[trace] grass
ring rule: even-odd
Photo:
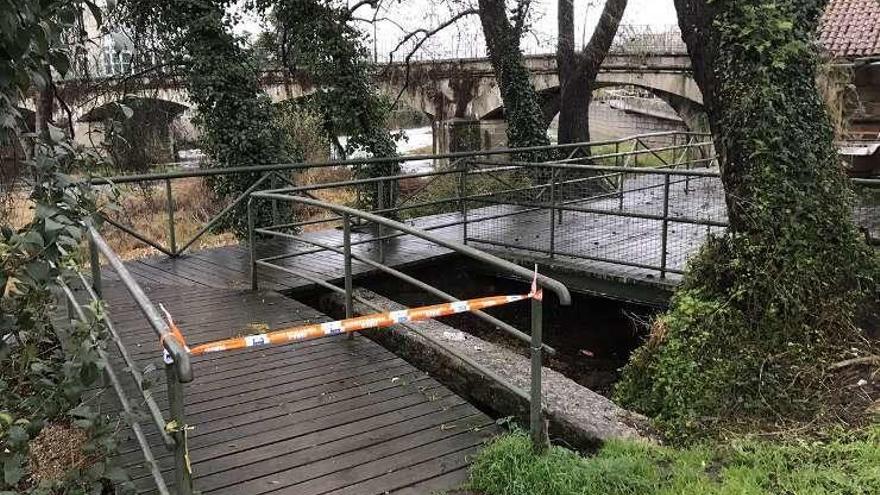
[[[631,441],[610,441],[592,457],[583,457],[562,447],[552,447],[545,455],[537,456],[532,453],[529,438],[519,432],[500,437],[483,450],[472,466],[471,488],[487,495],[572,495],[576,494],[651,495],[793,494],[800,495],[839,494],[855,495],[880,493],[880,425],[865,431],[837,436],[827,441],[738,439],[721,444],[710,444],[680,449]]]
[[[597,165],[612,166],[623,166],[643,168],[658,168],[682,161],[682,150],[666,150],[653,153],[647,151],[640,146],[636,149],[639,153],[628,156],[622,156],[618,158],[602,158],[595,160]],[[633,146],[629,143],[624,143],[618,148],[613,145],[604,145],[591,147],[591,156],[609,155],[619,153],[630,153]]]

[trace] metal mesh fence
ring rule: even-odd
[[[880,245],[880,179],[854,179],[854,190],[856,198],[854,210],[854,216],[856,224],[865,236],[866,240],[871,244],[876,245]]]
[[[488,176],[508,187],[472,199],[468,219],[468,241],[525,256],[557,258],[576,263],[590,262],[592,266],[615,265],[615,273],[642,277],[663,276],[683,270],[688,256],[700,247],[709,233],[721,231],[726,220],[721,182],[713,168],[713,158],[705,143],[695,142],[650,148],[638,141],[578,154],[559,163],[511,164],[486,163],[468,177]]]

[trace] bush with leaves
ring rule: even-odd
[[[124,473],[104,461],[114,446],[108,419],[95,413],[84,402],[84,392],[95,386],[104,366],[98,351],[105,341],[99,308],[93,308],[91,322],[68,329],[55,326],[51,319],[58,281],[76,267],[75,255],[83,235],[84,221],[97,208],[89,187],[64,173],[73,169],[89,169],[98,157],[75,148],[61,130],[52,126],[47,117],[37,125],[38,135],[23,133],[26,126],[14,105],[31,92],[51,95],[52,75],[65,76],[70,65],[69,34],[79,32],[82,9],[89,8],[100,21],[100,10],[92,2],[11,0],[0,5],[0,51],[11,58],[0,60],[0,127],[20,140],[28,153],[23,175],[32,187],[30,198],[35,208],[33,220],[18,231],[7,225],[0,227],[0,375],[0,458],[3,470],[0,489],[20,493],[99,493],[114,482],[124,479]],[[81,447],[92,461],[57,478],[36,483],[28,460],[30,448],[44,426],[48,424],[73,424],[86,429],[88,441]]]

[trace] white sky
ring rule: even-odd
[[[450,3],[467,3],[476,1],[454,2],[439,0],[385,0],[378,16],[389,19],[376,25],[376,47],[380,59],[387,59],[388,54],[406,33],[417,28],[430,28],[449,18],[451,11]],[[478,19],[471,16],[446,29],[424,45],[417,58],[484,56],[485,47]],[[556,25],[556,7],[558,0],[533,0],[533,25],[531,33],[523,40],[523,48],[526,53],[542,53],[555,51]],[[673,0],[629,0],[622,24],[629,25],[650,26],[651,31],[666,31],[677,23]],[[573,0],[575,4],[576,20],[575,30],[580,44],[590,36],[604,4],[604,0]],[[261,30],[258,19],[243,19],[238,31],[251,33]],[[357,17],[370,18],[374,15],[369,7],[358,9]],[[373,27],[364,23],[364,30],[369,39],[368,43],[372,49]],[[395,56],[395,60],[401,60],[408,51],[403,49]]]

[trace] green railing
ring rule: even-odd
[[[124,411],[159,493],[163,495],[179,494],[188,495],[193,494],[193,484],[186,444],[186,425],[184,408],[184,384],[193,380],[193,374],[189,356],[182,342],[176,339],[169,325],[116,254],[91,223],[87,228],[91,266],[91,279],[80,273],[76,273],[79,284],[86,294],[88,301],[80,301],[71,286],[63,280],[59,280],[66,300],[70,318],[89,323],[82,305],[103,300],[100,257],[103,257],[114,271],[156,335],[157,341],[143,343],[148,345],[160,342],[165,354],[165,373],[170,421],[166,421],[162,411],[146,384],[137,364],[124,344],[112,321],[112,310],[103,317],[108,333],[138,390],[139,399],[143,401],[165,447],[174,454],[175,485],[172,492],[163,477],[146,435],[137,419],[136,411],[106,351],[98,350],[105,365],[105,373]]]
[[[297,188],[299,192],[308,195],[333,189],[350,192],[353,196],[366,191],[380,199],[386,198],[385,189],[410,183],[420,183],[412,190],[403,189],[392,205],[380,203],[367,210],[401,218],[417,216],[425,212],[452,211],[466,199],[453,194],[443,198],[432,197],[434,187],[445,184],[458,183],[464,173],[472,176],[486,173],[471,170],[473,163],[506,161],[533,153],[551,151],[563,159],[574,162],[616,160],[629,166],[638,167],[658,163],[659,157],[685,149],[696,150],[698,146],[711,148],[706,134],[682,132],[666,132],[640,135],[623,139],[559,145],[432,155],[418,155],[388,158],[373,158],[311,163],[297,163],[173,171],[90,179],[92,185],[99,188],[110,185],[136,185],[142,188],[162,188],[166,210],[164,236],[153,238],[126,222],[125,213],[104,215],[105,223],[142,243],[170,257],[177,257],[185,253],[243,203],[251,192],[293,183],[295,174],[321,169],[350,168],[364,165],[396,162],[404,166],[408,163],[430,161],[436,170],[418,173],[404,173],[379,178],[320,183]],[[220,211],[214,214],[187,239],[182,239],[177,227],[174,184],[181,181],[222,176],[246,175],[260,175],[247,189],[231,199]],[[652,140],[665,140],[674,144],[655,148],[645,144]],[[290,222],[294,226],[310,225],[307,221]],[[466,191],[456,191],[461,197]]]
[[[359,219],[384,228],[398,235],[411,236],[472,259],[501,273],[529,280],[534,273],[523,267],[461,243],[375,214],[302,196],[297,196],[289,192],[262,191],[252,193],[248,203],[248,219],[250,238],[251,284],[252,290],[258,290],[258,267],[276,270],[308,281],[345,296],[346,317],[354,317],[353,262],[362,263],[452,303],[460,299],[381,262],[353,253],[351,236],[352,220]],[[542,339],[543,317],[543,302],[539,299],[531,299],[531,333],[526,334],[508,324],[482,312],[474,313],[512,336],[529,344],[531,355],[531,385],[528,394],[495,372],[434,339],[415,327],[409,329],[486,377],[501,385],[530,405],[529,421],[533,443],[536,450],[543,450],[548,443],[547,430],[542,403],[542,374],[543,352],[556,352],[544,344]],[[253,212],[255,199],[287,202],[326,210],[340,217],[343,237],[341,245],[334,245],[314,240],[307,236],[291,233],[282,228],[256,226]],[[312,245],[343,256],[344,280],[341,287],[294,267],[278,264],[282,260],[304,256],[304,250],[265,258],[257,258],[255,235],[279,238]],[[556,295],[561,305],[569,305],[572,299],[565,285],[549,277],[537,275],[536,283]],[[381,234],[367,241],[382,246],[387,240]],[[361,303],[379,311],[386,311],[367,300],[359,299]]]

